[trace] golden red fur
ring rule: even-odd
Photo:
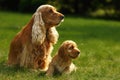
[[[70,40],[66,40],[68,41],[63,42],[58,51],[58,52],[53,58],[46,73],[47,76],[52,76],[56,73],[60,73],[60,74],[64,73],[68,74],[75,70],[76,70],[76,68],[74,64],[72,63],[72,59],[73,59],[77,58],[80,53],[80,51],[77,47],[77,44],[74,42]]]
[[[51,54],[53,47],[52,45],[56,43],[58,39],[59,36],[55,26],[56,26],[63,20],[64,16],[64,15],[56,11],[56,10],[53,6],[49,5],[43,5],[39,7],[33,15],[31,19],[27,25],[23,27],[23,29],[15,36],[10,45],[10,49],[8,57],[8,65],[17,65],[21,67],[24,67],[38,69],[47,70],[48,65],[51,60]]]

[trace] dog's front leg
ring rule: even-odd
[[[71,66],[66,67],[63,72],[63,74],[69,74],[73,71],[76,71],[77,68],[76,67],[72,62],[70,65]]]
[[[50,64],[48,69],[46,73],[46,76],[53,76],[55,69],[53,65],[51,64]]]

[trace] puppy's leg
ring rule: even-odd
[[[55,70],[54,66],[50,64],[48,69],[46,73],[46,76],[53,76]]]
[[[73,71],[76,71],[77,68],[76,67],[72,62],[71,65],[65,68],[63,72],[63,74],[69,74]]]
[[[71,62],[70,68],[70,72],[75,71],[76,71],[77,67],[72,63]]]

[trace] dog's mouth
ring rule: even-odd
[[[55,25],[60,26],[63,21],[64,23],[64,19],[61,20]]]
[[[64,23],[64,16],[60,16],[59,18],[59,22],[57,24],[58,27],[63,21]]]
[[[64,18],[60,21],[63,22],[64,22]]]
[[[73,56],[69,55],[70,58],[74,59],[78,57],[78,55]]]

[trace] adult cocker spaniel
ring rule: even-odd
[[[57,42],[59,35],[56,29],[56,27],[62,20],[63,22],[64,15],[56,11],[56,8],[50,5],[41,5],[36,11],[33,15],[31,19],[25,27],[15,36],[10,45],[10,49],[8,57],[8,65],[17,65],[21,67],[24,67],[36,69],[47,70],[49,63],[51,60],[51,53],[53,48],[53,44],[55,44]]]
[[[72,63],[72,59],[73,59],[77,58],[80,53],[80,51],[77,47],[77,44],[71,40],[66,40],[68,41],[63,42],[58,51],[58,52],[53,58],[50,64],[49,63],[49,67],[46,73],[47,76],[52,76],[56,73],[60,73],[60,74],[64,73],[67,74],[71,73],[71,72],[76,70],[76,68],[74,64]]]

